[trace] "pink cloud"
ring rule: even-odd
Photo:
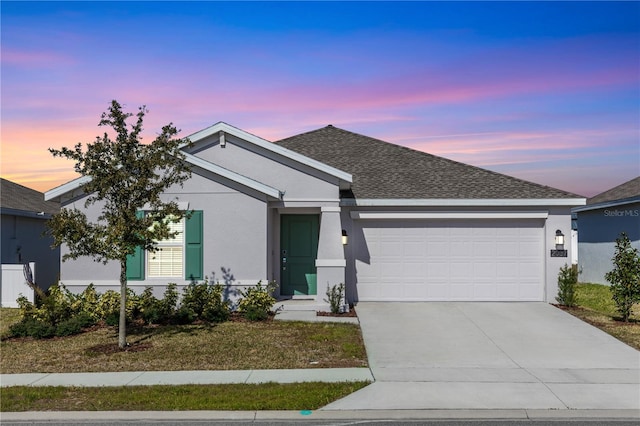
[[[29,68],[53,67],[63,65],[68,65],[74,62],[72,60],[69,56],[56,52],[48,51],[20,51],[7,48],[2,48],[2,54],[1,61],[3,65],[18,66],[18,67]]]

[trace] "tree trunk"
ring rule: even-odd
[[[120,304],[119,327],[118,344],[121,349],[123,349],[127,346],[126,337],[126,309],[127,287],[127,273],[126,258],[120,262],[121,266],[120,281],[120,294],[121,292]]]

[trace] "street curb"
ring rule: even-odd
[[[573,419],[617,419],[640,420],[640,410],[532,410],[522,409],[500,410],[491,409],[481,410],[321,410],[315,411],[307,410],[295,411],[117,411],[21,412],[9,412],[1,413],[2,422],[15,421],[60,421],[77,422],[106,419],[114,421],[133,420],[302,420],[306,419],[325,420],[362,419],[367,420],[408,420],[445,419],[449,420],[462,419],[536,420]]]

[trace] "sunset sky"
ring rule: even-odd
[[[96,125],[113,98],[131,112],[146,104],[145,140],[149,142],[165,123],[173,122],[185,137],[221,120],[271,141],[330,125],[586,196],[593,195],[640,175],[640,2],[210,2],[13,2],[1,1],[1,177],[44,192],[75,177],[72,162],[53,158],[46,149],[91,142],[105,130]]]

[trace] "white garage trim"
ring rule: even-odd
[[[545,211],[533,212],[377,212],[351,211],[350,215],[352,219],[546,219],[549,213]]]

